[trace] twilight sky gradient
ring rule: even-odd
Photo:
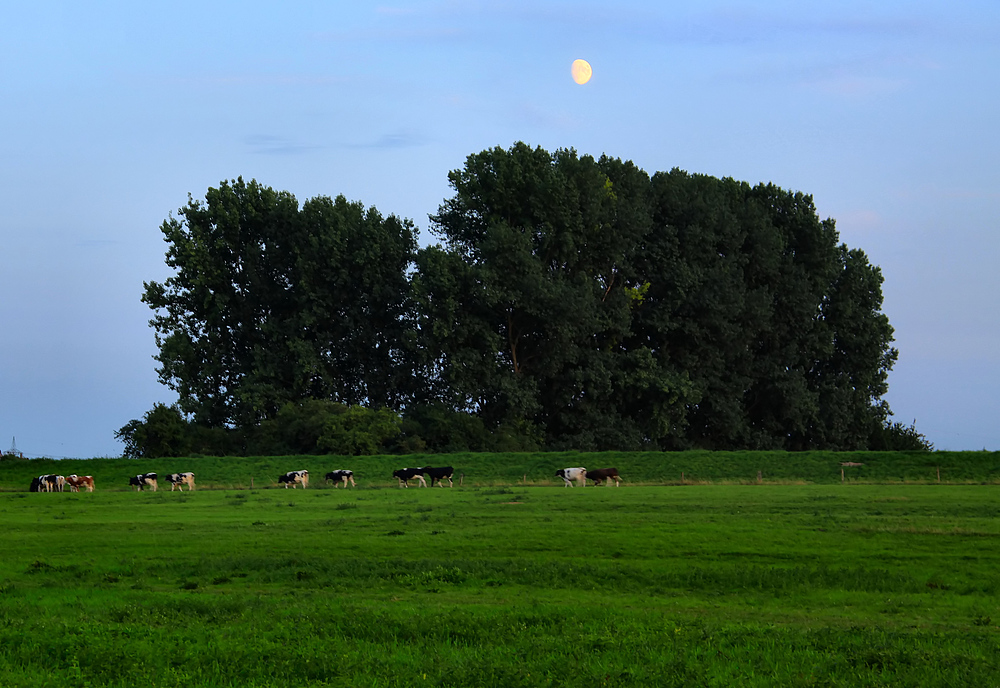
[[[36,1],[5,6],[0,40],[0,451],[16,443],[27,456],[83,457],[120,455],[113,431],[174,394],[157,382],[149,310],[139,301],[143,281],[167,278],[159,223],[187,199],[238,175],[306,198],[339,194],[414,220],[428,244],[427,218],[449,194],[446,175],[472,153],[516,142],[630,159],[649,173],[675,168],[812,193],[821,216],[836,218],[843,242],[862,249],[883,270],[885,303],[900,353],[887,396],[897,420],[916,425],[940,449],[1000,449],[1000,125],[1000,4],[996,0],[881,2],[544,2],[254,2]],[[569,66],[576,57],[589,60],[595,75],[584,87],[572,82]]]

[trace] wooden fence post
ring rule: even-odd
[[[846,482],[845,481],[845,474],[843,466],[841,469],[841,475],[842,483]]]

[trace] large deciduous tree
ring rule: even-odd
[[[881,309],[881,275],[868,264],[863,252],[841,246],[832,220],[819,221],[811,197],[769,185],[756,185],[676,171],[656,174],[652,181],[653,227],[636,259],[636,273],[650,285],[632,329],[641,343],[657,342],[656,360],[689,375],[699,401],[687,408],[688,440],[694,446],[713,448],[863,448],[872,430],[885,419],[887,409],[881,397],[887,389],[885,380],[897,353],[890,346],[893,331]]]
[[[449,402],[478,413],[490,427],[525,422],[544,430],[548,447],[589,449],[638,447],[649,434],[671,433],[679,419],[686,387],[683,375],[661,369],[646,348],[623,349],[641,287],[632,276],[634,252],[649,229],[648,176],[631,164],[608,158],[597,160],[565,149],[552,154],[519,143],[509,150],[495,149],[468,157],[465,167],[448,175],[455,193],[432,218],[434,230],[445,242],[418,254],[415,293],[422,310],[422,333],[426,349],[432,353]],[[655,422],[635,411],[634,399],[644,397],[661,411]]]
[[[508,150],[496,148],[474,155],[448,177],[455,192],[431,219],[443,243],[418,254],[414,293],[422,311],[421,334],[445,403],[477,412],[491,428],[505,422],[525,422],[543,431],[549,448],[618,448],[859,448],[886,419],[886,375],[895,358],[891,327],[881,309],[881,276],[861,252],[841,246],[832,220],[820,221],[809,195],[673,170],[650,178],[630,163],[517,145]]]
[[[407,275],[416,245],[412,224],[344,199],[314,198],[300,209],[293,195],[239,179],[209,189],[204,202],[192,199],[160,227],[168,246],[166,261],[175,273],[162,283],[146,282],[143,299],[155,312],[151,323],[156,333],[160,380],[179,394],[178,406],[201,425],[250,427],[275,415],[284,404],[311,398],[398,408],[411,388],[407,348],[409,296]]]

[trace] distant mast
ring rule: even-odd
[[[9,451],[8,449],[8,453],[16,456],[20,454],[19,449],[18,451],[16,444],[15,439],[12,435],[12,441]]]

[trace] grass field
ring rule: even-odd
[[[839,484],[733,484],[570,489],[559,487],[473,486],[451,489],[204,490],[181,494],[100,490],[92,494],[33,494],[4,488],[0,502],[0,686],[1000,686],[1000,520],[1000,498],[994,485]]]
[[[341,456],[239,457],[194,457],[154,459],[22,460],[0,460],[0,490],[26,491],[33,477],[46,473],[93,475],[98,490],[129,490],[128,478],[139,473],[195,472],[198,486],[221,489],[276,486],[277,477],[288,470],[310,470],[313,486],[318,486],[327,471],[340,468],[352,468],[361,486],[394,486],[393,469],[416,465],[455,466],[456,482],[461,474],[467,487],[530,485],[535,486],[563,485],[554,475],[555,469],[576,466],[595,468],[617,466],[629,485],[674,485],[698,483],[757,483],[758,472],[764,484],[785,483],[834,484],[842,483],[937,484],[1000,483],[1000,452],[723,452],[691,451],[683,452],[586,453],[558,452],[345,457]],[[844,467],[843,463],[861,464]]]

